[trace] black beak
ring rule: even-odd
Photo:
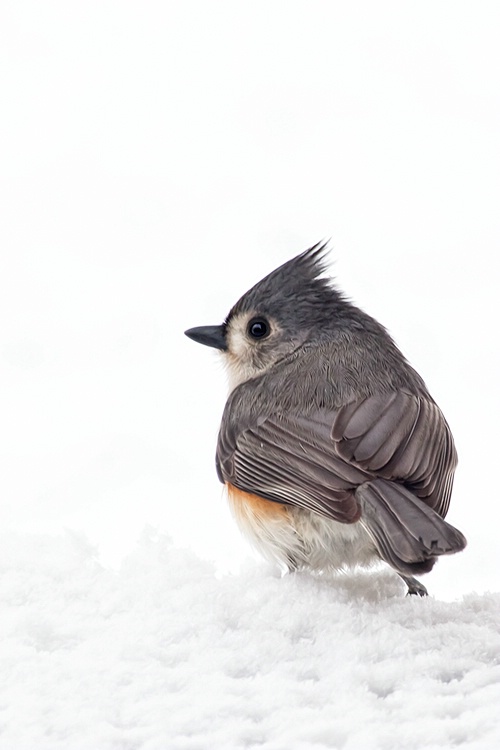
[[[196,342],[224,351],[227,350],[227,345],[223,326],[202,326],[189,329],[184,334]]]

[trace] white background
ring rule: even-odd
[[[4,530],[53,532],[65,527],[85,532],[107,564],[116,565],[149,523],[223,568],[233,568],[249,552],[230,518],[214,471],[213,453],[227,385],[215,354],[182,336],[187,327],[221,322],[235,300],[264,274],[323,237],[332,237],[332,270],[341,289],[387,327],[425,380],[454,430],[460,461],[449,517],[470,539],[466,553],[441,561],[425,584],[441,598],[498,588],[498,267],[500,6],[495,2],[102,2],[2,2],[0,26],[1,105],[0,136],[0,316],[1,522]]]

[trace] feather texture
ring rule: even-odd
[[[290,566],[333,567],[369,562],[377,554],[403,575],[412,593],[425,591],[408,573],[430,570],[437,556],[460,550],[466,545],[463,535],[443,520],[448,510],[457,458],[450,429],[419,374],[408,363],[384,326],[354,305],[324,276],[326,243],[319,243],[271,272],[243,295],[233,307],[215,336],[228,370],[231,391],[223,415],[217,446],[216,462],[219,479],[227,485],[238,522],[266,554]],[[212,337],[201,342],[214,345]]]
[[[323,515],[337,522],[351,524],[361,519],[382,558],[402,573],[421,572],[430,569],[436,556],[456,551],[465,545],[464,536],[442,520],[448,508],[456,456],[448,426],[435,402],[404,391],[390,391],[369,396],[336,409],[320,409],[304,417],[293,412],[247,415],[241,430],[233,431],[230,405],[222,419],[217,451],[217,465],[221,479],[239,489],[269,500]],[[244,400],[250,405],[251,391]]]

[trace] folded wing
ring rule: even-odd
[[[389,393],[377,394],[345,406],[338,410],[334,418],[331,433],[336,453],[349,463],[357,466],[373,476],[395,481],[402,484],[441,516],[446,516],[450,501],[454,471],[457,461],[456,453],[450,430],[440,410],[432,400],[420,398],[403,391],[394,391]]]
[[[220,479],[242,490],[276,502],[293,505],[325,515],[339,522],[350,523],[360,520],[371,535],[381,557],[404,575],[431,570],[437,556],[458,551],[465,546],[466,540],[458,530],[443,520],[449,506],[456,456],[452,436],[443,415],[433,401],[401,390],[369,396],[336,409],[321,408],[303,417],[289,410],[285,413],[262,414],[256,409],[238,413],[229,401],[222,421],[217,450],[217,466]]]

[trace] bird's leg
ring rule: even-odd
[[[409,595],[428,596],[428,592],[425,586],[416,579],[414,577],[402,575],[403,574],[398,573],[401,579],[405,582],[408,587],[407,596]]]

